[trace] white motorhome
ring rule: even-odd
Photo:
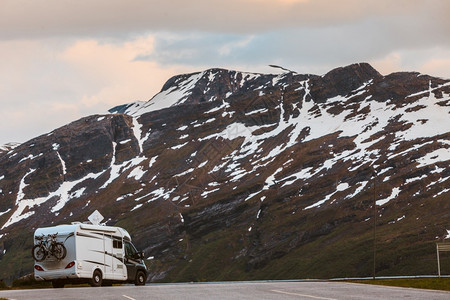
[[[35,261],[34,272],[36,280],[51,281],[54,287],[63,287],[65,283],[88,282],[93,286],[110,285],[114,282],[131,282],[137,285],[144,285],[147,277],[147,269],[143,261],[143,253],[139,253],[131,242],[130,234],[124,229],[119,227],[96,225],[74,222],[69,225],[61,225],[37,229],[34,234],[35,245],[39,243],[39,239],[51,235],[56,235],[56,242],[62,243],[67,251],[62,260],[50,255],[41,261]]]

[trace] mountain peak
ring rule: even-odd
[[[322,102],[329,98],[331,98],[339,95],[344,96],[372,80],[384,77],[368,63],[357,63],[351,65],[334,69],[324,75],[316,80],[314,85],[311,90],[311,95],[315,98],[317,102]]]
[[[378,77],[383,77],[380,73],[368,63],[362,62],[364,63],[357,63],[342,67],[335,68],[324,75],[323,77],[331,79],[341,76],[345,76],[347,77],[351,76],[359,78],[366,81]]]

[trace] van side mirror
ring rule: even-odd
[[[133,255],[133,258],[136,259],[144,259],[144,252],[142,251],[140,252],[138,252]]]

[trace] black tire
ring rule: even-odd
[[[53,280],[52,283],[53,288],[64,288],[65,282],[62,280]]]
[[[39,245],[35,245],[32,249],[32,255],[35,260],[39,262],[43,261],[46,258],[47,254],[44,248]]]
[[[137,286],[145,285],[146,281],[146,275],[144,271],[140,270],[136,273],[135,284]]]
[[[102,275],[101,271],[97,269],[97,270],[94,271],[93,276],[90,281],[90,285],[93,287],[100,287],[102,284],[103,278],[102,280]]]
[[[65,247],[62,243],[58,242],[52,245],[52,252],[53,256],[59,260],[60,260],[64,259],[67,253],[67,251]]]

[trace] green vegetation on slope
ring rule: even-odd
[[[349,282],[368,284],[372,284],[389,286],[393,286],[404,287],[425,289],[442,290],[450,291],[450,278],[446,277],[447,278],[422,278],[400,279],[389,279],[353,280]]]

